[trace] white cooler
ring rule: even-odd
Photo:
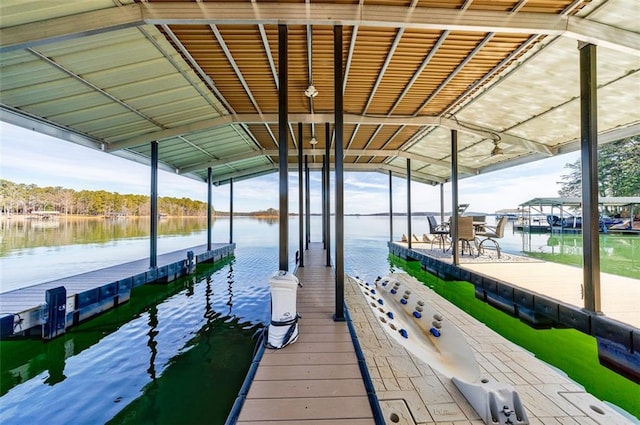
[[[277,349],[282,348],[291,343],[295,342],[298,336],[298,317],[296,305],[297,289],[299,282],[296,276],[290,272],[281,270],[275,273],[269,280],[271,296],[271,322],[268,331],[268,338],[267,347]]]

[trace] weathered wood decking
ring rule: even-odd
[[[262,358],[238,419],[238,424],[319,424],[323,425],[342,424],[374,424],[373,416],[349,330],[346,322],[334,322],[333,317],[335,302],[335,279],[333,269],[325,265],[326,252],[319,243],[313,243],[305,253],[305,266],[298,269],[297,275],[303,285],[298,291],[298,311],[301,315],[299,339],[294,343],[280,350],[267,350]]]

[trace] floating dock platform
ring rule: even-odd
[[[535,328],[572,328],[596,338],[600,363],[636,382],[640,382],[640,313],[637,308],[640,303],[640,289],[636,279],[601,273],[602,306],[607,315],[592,313],[582,308],[582,268],[541,261],[526,263],[509,263],[498,260],[489,262],[454,265],[451,258],[439,258],[429,254],[427,249],[408,249],[406,243],[388,242],[390,253],[409,261],[419,261],[423,269],[445,280],[456,280],[467,281],[474,285],[475,297]]]
[[[598,399],[557,369],[538,359],[532,354],[501,336],[415,279],[408,277],[405,281],[412,293],[423,299],[462,332],[470,345],[484,375],[493,381],[511,385],[519,394],[528,417],[528,425],[558,424],[627,425],[637,424],[637,420]],[[386,424],[413,425],[484,425],[485,422],[450,379],[397,343],[381,326],[390,326],[374,314],[369,306],[369,300],[363,296],[355,279],[347,278],[345,282],[345,299],[349,309],[383,415]],[[513,418],[512,422],[499,423],[520,423]]]
[[[43,339],[49,339],[64,333],[68,328],[129,300],[132,288],[151,283],[166,283],[183,276],[193,273],[198,263],[217,261],[233,255],[235,251],[235,244],[213,244],[211,251],[204,245],[176,251],[157,256],[157,268],[149,268],[149,259],[146,258],[19,289],[0,294],[0,338],[41,335]]]
[[[347,321],[337,322],[333,320],[335,301],[335,275],[332,267],[325,266],[326,252],[320,243],[312,243],[309,250],[305,250],[304,267],[299,267],[296,274],[303,286],[298,288],[297,303],[298,312],[302,317],[299,323],[300,334],[296,342],[278,350],[265,349],[252,377],[248,377],[246,394],[241,393],[226,423],[244,425],[287,423],[296,424],[335,424],[372,425],[376,423],[366,384],[363,378],[361,366]]]
[[[398,344],[380,327],[385,325],[372,311],[354,279],[345,276],[345,302],[347,322],[333,322],[335,279],[334,270],[324,264],[326,253],[320,244],[312,244],[312,248],[305,252],[305,266],[296,272],[304,287],[298,289],[298,305],[300,333],[296,342],[278,350],[265,349],[262,340],[244,384],[228,419],[226,425],[317,424],[352,424],[449,425],[453,424],[480,425],[485,423],[451,380]],[[407,279],[412,291],[419,294],[458,328],[470,344],[484,374],[499,382],[513,385],[521,395],[531,425],[570,423],[609,425],[629,425],[635,423],[633,419],[590,394],[560,371],[535,358],[532,354],[505,339],[419,282]]]

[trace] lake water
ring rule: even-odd
[[[147,219],[105,220],[100,218],[93,220],[74,220],[49,223],[9,220],[0,222],[0,293],[59,278],[147,257],[149,250],[149,223]],[[366,273],[366,267],[360,259],[375,255],[379,258],[386,258],[389,235],[388,217],[348,216],[345,220],[345,267],[347,272]],[[510,223],[500,244],[505,252],[528,255],[579,266],[582,260],[582,235],[569,234],[559,235],[514,232]],[[600,237],[602,271],[640,279],[640,237],[608,234]],[[158,254],[206,243],[206,218],[172,218],[159,221]],[[240,252],[256,247],[270,247],[277,250],[278,236],[278,221],[273,219],[236,218],[234,220],[234,239]],[[216,219],[213,225],[213,242],[229,242],[229,219]],[[298,219],[290,219],[290,257],[292,262],[298,246],[297,237]],[[411,230],[418,235],[429,232],[425,217],[413,217]],[[407,228],[406,217],[394,217],[394,240],[399,240]],[[321,240],[321,218],[313,215],[311,239],[315,241]],[[277,259],[272,265],[277,268]]]
[[[196,274],[167,285],[152,285],[135,288],[130,302],[72,329],[65,335],[45,344],[36,340],[0,341],[0,424],[41,423],[45,417],[49,423],[93,424],[110,422],[116,424],[172,423],[223,423],[243,381],[251,359],[258,331],[269,319],[268,277],[276,270],[278,262],[278,221],[247,218],[234,218],[235,258],[216,265],[200,265]],[[61,221],[58,225],[33,223],[3,223],[0,264],[3,292],[19,287],[146,257],[148,250],[148,220],[104,220]],[[387,246],[389,226],[387,217],[345,217],[345,272],[371,280],[396,268],[389,260]],[[574,237],[534,235],[524,237],[509,230],[501,244],[508,253],[531,252],[537,255],[580,255],[580,245]],[[160,221],[159,254],[206,243],[206,219],[170,219]],[[607,236],[601,252],[638,273],[638,238]],[[229,242],[229,219],[214,220],[213,242]],[[290,220],[290,257],[292,261],[297,247],[298,218]],[[394,221],[395,239],[406,233],[406,218],[396,217]],[[426,219],[415,216],[412,225],[415,234],[427,233]],[[312,241],[320,240],[320,217],[312,217]]]

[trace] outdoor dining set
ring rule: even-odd
[[[505,228],[508,220],[507,216],[501,217],[495,226],[487,224],[484,216],[459,216],[457,223],[457,237],[460,242],[461,253],[464,254],[465,248],[473,257],[475,249],[475,256],[483,255],[485,243],[490,242],[494,244],[499,259],[500,257],[500,246],[498,240],[503,237]],[[447,222],[437,223],[435,216],[429,215],[427,218],[429,226],[429,235],[425,234],[423,237],[423,242],[431,243],[432,250],[434,243],[438,243],[439,247],[445,252],[452,248],[451,222]]]

